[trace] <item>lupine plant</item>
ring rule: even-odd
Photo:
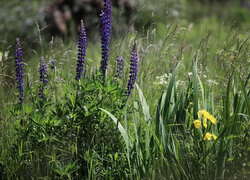
[[[100,27],[101,41],[102,47],[101,45],[102,51],[102,57],[100,70],[102,74],[103,78],[103,80],[105,80],[106,68],[107,70],[109,55],[109,47],[111,31],[111,0],[104,0],[104,7],[100,15]]]
[[[40,62],[40,82],[42,83],[41,87],[39,91],[39,94],[41,98],[44,98],[44,88],[47,83],[47,63],[46,65],[44,57],[41,57]]]
[[[18,97],[19,101],[19,104],[22,104],[24,101],[24,83],[23,66],[22,49],[20,40],[18,39],[20,38],[16,38],[16,42],[15,55],[15,62],[16,74],[16,78],[17,88],[19,92],[17,93],[19,93]]]
[[[75,79],[78,80],[83,76],[83,73],[85,65],[86,48],[87,39],[86,32],[83,22],[84,21],[81,21],[79,37],[78,42],[78,58],[77,62],[76,75]]]
[[[50,69],[52,69],[52,71],[55,67],[55,63],[52,59],[51,61],[51,64]]]
[[[116,73],[115,77],[117,77],[121,79],[122,77],[124,62],[124,61],[122,57],[123,56],[117,56],[117,60]]]
[[[130,69],[129,82],[128,82],[126,94],[132,94],[132,92],[134,88],[137,77],[138,65],[138,56],[137,51],[136,44],[135,44],[132,51],[132,56],[130,62]]]

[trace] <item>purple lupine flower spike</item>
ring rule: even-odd
[[[105,73],[108,65],[109,51],[109,46],[111,30],[111,0],[104,0],[104,6],[103,10],[100,15],[100,27],[101,39],[102,47],[101,45],[102,51],[102,57],[100,70],[101,70],[103,76],[103,80],[105,80]]]
[[[123,58],[121,56],[117,56],[117,68],[115,77],[119,77],[121,80],[122,76],[124,62]]]
[[[17,88],[19,92],[18,98],[19,96],[19,104],[22,104],[24,101],[24,82],[23,77],[24,79],[23,72],[23,63],[22,52],[21,43],[19,39],[20,38],[16,38],[16,42],[15,55],[15,62],[16,74],[16,78]]]
[[[42,84],[44,87],[47,83],[47,63],[46,65],[45,61],[43,57],[41,57],[40,62],[40,82],[42,82]],[[41,98],[44,98],[44,94],[43,89],[42,87],[39,91],[39,94]]]
[[[138,56],[137,52],[136,43],[133,48],[132,55],[130,62],[131,62],[130,65],[130,72],[129,81],[127,86],[127,90],[126,94],[132,94],[132,91],[134,88],[135,83],[137,78],[138,64]]]
[[[50,67],[52,71],[55,67],[55,63],[52,59],[51,61],[51,66]]]
[[[45,61],[43,57],[41,57],[40,62],[40,80],[45,86],[47,82],[47,63],[46,65]]]
[[[77,80],[81,78],[83,75],[85,61],[86,51],[86,46],[87,40],[86,31],[82,20],[81,22],[80,31],[78,43],[78,58],[77,62],[76,75],[75,79]]]

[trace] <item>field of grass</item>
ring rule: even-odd
[[[207,16],[212,7],[204,7],[202,11],[206,16],[201,16],[201,10],[190,12],[189,7],[202,5],[195,3],[191,5],[184,0],[181,5],[169,0],[169,9],[166,4],[152,1],[141,3],[131,20],[133,25],[126,32],[117,35],[111,34],[108,65],[104,82],[103,75],[99,70],[102,57],[101,41],[96,42],[100,35],[89,41],[87,31],[87,44],[84,74],[79,80],[75,80],[79,46],[76,37],[66,43],[59,39],[54,42],[46,42],[43,28],[35,24],[34,35],[35,39],[32,44],[21,36],[23,51],[24,91],[22,103],[18,98],[20,92],[17,88],[14,48],[16,43],[6,42],[12,38],[9,32],[5,32],[6,38],[0,50],[0,179],[140,179],[250,179],[249,146],[250,139],[249,68],[249,24],[246,11],[242,8],[229,10],[228,14],[223,14],[218,7],[213,9],[214,14]],[[131,69],[138,68],[137,76],[131,95],[127,93]],[[41,76],[40,60],[43,55],[47,65],[46,84],[40,80]],[[125,59],[121,78],[116,77],[117,65],[117,56],[121,56]],[[138,67],[131,62],[138,54]],[[233,19],[238,13],[240,18]],[[174,12],[174,8],[183,10]],[[198,13],[200,18],[194,18]]]

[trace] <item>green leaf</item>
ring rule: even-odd
[[[104,112],[114,121],[115,125],[118,125],[118,128],[121,134],[122,135],[127,147],[127,149],[130,145],[130,143],[128,135],[126,131],[121,124],[113,114],[112,114],[108,111],[104,109],[100,108],[98,109],[100,109]]]
[[[239,73],[239,72],[236,71],[237,74],[240,81],[241,89],[243,93],[246,105],[247,109],[247,114],[250,115],[250,110],[249,99],[247,95],[246,89],[243,82],[241,77]]]
[[[118,153],[116,152],[114,156],[115,161],[116,161],[118,157]]]
[[[198,85],[198,81],[197,66],[197,61],[194,62],[193,71],[193,97],[194,101],[193,112],[193,118],[196,119],[198,118],[197,111],[198,113],[198,87],[197,83]],[[197,56],[198,58],[198,55]]]
[[[141,90],[137,84],[135,84],[137,88],[139,95],[140,100],[143,112],[146,122],[151,119],[149,111],[149,106],[148,106],[145,98]]]

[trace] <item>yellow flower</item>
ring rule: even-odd
[[[216,121],[215,116],[214,118],[211,114],[208,118],[213,124],[216,124]]]
[[[217,136],[207,132],[204,137],[203,139],[206,140],[211,140],[212,136],[215,141],[217,138]]]
[[[204,119],[203,124],[204,127],[207,128],[207,120],[209,120],[214,124],[216,124],[216,118],[214,117],[209,113],[205,110],[204,109],[198,112],[198,117],[200,120],[200,113]]]
[[[201,110],[202,115],[205,116],[209,116],[210,115],[207,111],[203,109],[204,110]]]
[[[201,121],[200,120],[196,120],[194,121],[193,122],[193,123],[195,127],[196,128],[200,128],[201,126]]]
[[[203,125],[206,129],[207,127],[207,118],[204,118],[203,123]]]

